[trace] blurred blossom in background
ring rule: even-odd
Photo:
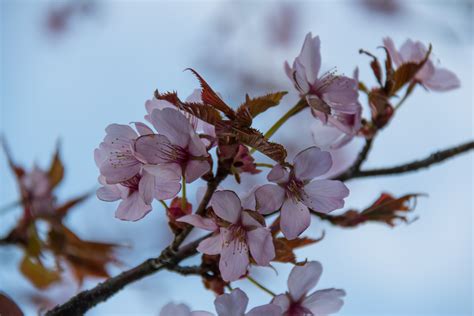
[[[93,150],[105,134],[104,129],[109,123],[127,123],[141,120],[145,114],[144,103],[158,87],[159,91],[176,90],[184,97],[198,87],[198,81],[183,69],[193,66],[230,103],[239,105],[247,92],[253,96],[263,92],[286,90],[291,91],[281,105],[256,121],[259,128],[265,130],[295,103],[298,97],[283,70],[283,62],[297,55],[307,31],[320,36],[322,41],[323,71],[337,66],[337,72],[350,76],[358,65],[361,80],[373,85],[368,56],[358,55],[361,47],[383,56],[382,38],[390,35],[399,46],[407,37],[432,44],[435,58],[458,75],[462,88],[446,93],[427,92],[418,88],[391,124],[377,139],[366,167],[389,166],[422,157],[432,152],[470,139],[473,135],[473,1],[399,1],[395,0],[311,1],[103,1],[96,0],[30,1],[1,0],[0,5],[1,39],[0,132],[8,139],[14,158],[24,164],[46,166],[57,139],[61,139],[66,178],[58,193],[67,196],[97,187],[98,172],[93,159]],[[325,241],[298,252],[300,259],[306,257],[320,261],[325,268],[320,287],[342,287],[348,295],[340,315],[469,315],[472,311],[472,256],[473,166],[472,155],[464,155],[427,170],[408,175],[347,182],[352,192],[345,206],[361,209],[372,203],[382,191],[399,195],[415,192],[427,193],[429,197],[419,199],[416,211],[421,219],[410,225],[401,225],[393,229],[369,223],[355,230],[334,228],[315,220],[307,233],[317,237],[325,230]],[[130,245],[119,253],[125,266],[110,268],[113,275],[159,253],[172,239],[162,208],[158,207],[140,222],[123,222],[114,218],[115,205],[92,198],[71,213],[68,222],[81,237]],[[89,315],[157,315],[161,307],[170,301],[187,303],[192,309],[211,310],[214,294],[204,289],[200,278],[193,276],[185,278],[165,271],[127,287]],[[21,257],[21,250],[3,246],[0,250],[0,289],[14,298],[28,314],[35,314],[39,307],[62,302],[79,290],[71,281],[39,293],[21,274],[16,267]],[[312,143],[309,111],[303,111],[273,138],[288,147],[290,157]],[[0,188],[0,206],[13,202],[19,194],[3,153],[0,159],[2,181]],[[290,265],[279,265],[280,278],[271,269],[255,268],[259,280],[277,292],[284,292]],[[335,160],[334,172],[349,165],[362,144],[361,138],[333,153]],[[235,283],[250,296],[250,306],[266,303],[270,298],[244,280]],[[230,178],[221,186],[243,191],[266,176],[264,172],[256,176],[243,174],[243,187]],[[17,209],[0,214],[0,234],[4,235],[15,223],[20,213]],[[82,287],[89,288],[100,280],[88,279]],[[190,189],[190,198],[198,186],[195,182]],[[267,159],[258,154],[258,161]]]

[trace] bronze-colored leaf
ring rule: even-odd
[[[399,67],[397,69],[393,75],[393,80],[394,82],[391,90],[390,95],[394,95],[401,88],[407,83],[413,80],[418,71],[423,67],[429,58],[432,50],[432,46],[430,45],[428,50],[423,60],[418,63],[410,62],[403,64]]]
[[[48,173],[49,178],[51,187],[51,189],[55,187],[62,181],[64,174],[64,167],[61,160],[60,155],[60,148],[59,143],[58,143],[55,154],[54,154]]]
[[[161,93],[157,90],[155,90],[154,94],[155,98],[159,100],[163,100],[168,102],[178,107],[181,102],[178,97],[177,92],[174,91],[170,92]]]
[[[211,106],[206,104],[192,103],[185,103],[179,103],[179,109],[196,117],[203,121],[215,126],[217,124],[222,120],[220,113],[216,109]]]
[[[230,119],[235,119],[236,115],[232,108],[226,104],[201,76],[193,69],[189,68],[187,70],[191,71],[195,75],[199,81],[202,89],[201,98],[203,103],[210,105],[222,112]]]
[[[278,105],[283,97],[288,93],[285,91],[281,91],[279,92],[271,93],[266,95],[254,98],[250,98],[247,94],[246,97],[246,101],[238,108],[237,112],[237,116],[240,118],[241,112],[244,116],[247,111],[250,114],[251,118],[254,118],[258,115],[264,112],[270,108]]]
[[[89,192],[72,199],[71,199],[60,206],[56,208],[55,213],[56,214],[61,217],[65,216],[71,208],[81,203],[91,196],[91,192]]]
[[[286,149],[282,145],[268,141],[258,130],[251,128],[233,128],[236,138],[242,143],[251,147],[259,151],[270,158],[280,163],[284,163],[287,155]]]
[[[61,279],[59,271],[51,270],[47,269],[38,259],[25,255],[20,265],[20,270],[24,276],[30,280],[32,284],[38,288],[42,289],[46,288],[52,284],[59,281]]]
[[[19,166],[15,163],[11,154],[10,149],[4,137],[0,137],[0,141],[2,145],[3,150],[7,158],[8,163],[10,168],[13,172],[18,180],[25,174],[25,172],[23,168]]]
[[[115,250],[120,246],[116,244],[88,241],[82,240],[62,224],[52,226],[51,230],[48,235],[48,244],[51,249],[57,258],[63,258],[70,266],[78,283],[81,285],[85,277],[96,277],[105,278],[109,276],[105,266],[110,263],[119,263],[114,254]]]
[[[321,237],[317,239],[313,239],[305,237],[293,239],[294,240],[289,240],[285,238],[274,238],[275,253],[275,257],[272,261],[278,262],[289,263],[297,263],[296,257],[293,250],[300,248],[316,243],[320,241],[324,238],[324,232]]]
[[[370,207],[361,212],[354,210],[349,210],[341,215],[336,215],[324,214],[313,212],[313,214],[335,225],[343,227],[355,227],[363,223],[370,221],[384,223],[392,227],[394,227],[397,220],[407,223],[414,221],[417,218],[409,220],[408,217],[408,213],[414,210],[416,203],[416,198],[422,194],[408,194],[398,198],[396,198],[387,193],[383,193]],[[413,201],[413,205],[409,204]]]
[[[16,303],[10,298],[5,294],[0,292],[0,315],[11,316],[22,316],[24,315],[22,311]]]
[[[358,53],[367,55],[372,58],[372,62],[371,60],[370,65],[376,79],[380,86],[382,86],[382,69],[380,63],[375,55],[367,51],[360,49]]]

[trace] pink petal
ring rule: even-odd
[[[258,188],[258,186],[254,186],[245,196],[241,198],[241,200],[242,208],[245,210],[256,210],[256,197],[255,193]]]
[[[146,204],[140,196],[137,190],[131,194],[120,203],[117,210],[115,214],[116,218],[127,221],[136,221],[142,218],[152,210],[151,206]]]
[[[257,264],[263,266],[267,266],[271,260],[275,257],[275,249],[273,243],[273,239],[270,230],[267,228],[258,228],[251,231],[247,232],[247,242],[249,246],[251,254]]]
[[[402,45],[399,51],[401,59],[403,60],[403,63],[410,62],[419,62],[418,58],[420,54],[417,53],[417,47],[415,43],[411,39],[407,39]],[[420,59],[421,60],[424,56]]]
[[[307,297],[303,300],[302,305],[310,310],[316,315],[327,315],[339,312],[342,307],[344,303],[342,299],[345,295],[345,291],[340,289],[326,289],[317,291]]]
[[[151,114],[155,108],[161,110],[165,108],[170,108],[177,109],[174,105],[167,101],[163,100],[158,100],[154,98],[145,102],[145,106],[147,113],[147,115],[145,115],[145,119],[152,124],[151,119]]]
[[[141,164],[131,153],[129,154],[117,151],[113,151],[109,156],[108,159],[103,162],[99,169],[102,175],[104,175],[108,184],[114,184],[118,183],[123,182],[132,178],[139,172],[141,168]]]
[[[285,313],[289,309],[291,302],[289,298],[286,294],[282,294],[275,296],[271,302],[271,303],[276,305],[280,307],[283,313]]]
[[[116,124],[111,124],[107,126],[105,130],[107,134],[105,138],[104,139],[105,142],[110,142],[115,141],[113,142],[120,147],[121,143],[115,143],[118,142],[122,142],[128,140],[133,140],[137,138],[138,136],[136,132],[129,126],[128,125]]]
[[[317,79],[321,64],[320,46],[320,42],[319,35],[313,38],[311,32],[306,35],[305,40],[298,58],[301,63],[304,67],[306,72],[306,76],[310,84],[314,84]]]
[[[327,213],[344,206],[344,198],[349,195],[349,190],[342,182],[334,180],[316,180],[311,182],[304,187],[304,192],[303,199],[305,205],[317,212]]]
[[[188,144],[191,132],[195,133],[194,132],[193,128],[186,117],[178,111],[170,108],[166,108],[162,110],[154,110],[151,114],[151,122],[160,135],[161,134],[165,136],[169,139],[172,144],[177,145],[183,148],[186,148]]]
[[[209,312],[203,311],[194,311],[192,312],[191,312],[190,316],[213,316],[215,315]],[[169,315],[172,316],[176,316],[174,315]]]
[[[197,250],[202,253],[210,255],[215,255],[220,254],[222,250],[223,242],[221,234],[217,234],[215,235],[210,237],[204,240],[198,245]]]
[[[267,184],[262,186],[256,190],[255,195],[257,203],[257,209],[259,213],[264,214],[269,214],[280,209],[284,201],[285,197],[285,190],[277,185],[271,184]]]
[[[304,67],[301,63],[298,59],[298,58],[294,60],[293,67],[294,72],[293,73],[295,85],[301,94],[307,94],[310,90],[310,85],[306,76],[306,71]]]
[[[208,156],[207,150],[205,145],[202,139],[193,131],[190,134],[190,138],[188,148],[189,153],[195,157]]]
[[[322,272],[322,266],[319,262],[315,261],[311,261],[302,266],[294,266],[288,278],[288,289],[293,301],[298,301],[304,296],[313,288],[315,287],[319,280]]]
[[[184,222],[199,228],[210,231],[215,231],[219,228],[218,227],[214,221],[209,218],[205,218],[201,216],[194,214],[189,214],[191,215],[186,215],[177,219],[177,221],[182,222]]]
[[[145,124],[141,122],[135,122],[134,121],[135,127],[140,135],[142,136],[145,135],[153,134],[153,130]]]
[[[160,312],[159,316],[190,316],[191,314],[189,307],[184,304],[180,304],[168,303],[168,304],[164,306]]]
[[[254,218],[251,214],[252,213],[256,213],[253,215],[257,215],[258,214],[254,211],[242,211],[241,216],[241,222],[243,227],[247,230],[254,230],[252,229],[263,227],[263,225]]]
[[[214,303],[218,316],[243,316],[247,307],[248,303],[248,297],[243,291],[236,287],[230,294],[223,294],[219,296],[215,299]]]
[[[234,281],[238,279],[247,272],[247,268],[249,264],[248,247],[246,243],[240,242],[238,238],[232,239],[232,233],[226,229],[221,228],[221,233],[225,239],[221,254],[219,265],[219,269],[222,275],[222,278],[226,281]]]
[[[331,84],[321,90],[322,95],[321,96],[324,101],[329,104],[332,109],[348,113],[352,113],[355,111],[355,107],[358,102],[358,82],[351,78],[342,76],[338,76],[337,79],[334,79]]]
[[[100,147],[94,150],[94,159],[97,167],[101,168],[100,167],[102,164],[107,158],[107,153],[106,149],[102,146],[98,146]]]
[[[187,163],[185,171],[185,178],[187,183],[191,183],[198,179],[205,174],[210,171],[210,165],[208,161],[206,160],[191,160]]]
[[[98,198],[103,201],[105,201],[110,202],[119,200],[121,197],[121,192],[117,185],[105,185],[98,189],[96,193]]]
[[[268,304],[260,306],[259,306],[252,309],[244,316],[280,316],[282,315],[282,311],[280,307],[276,305],[272,304]]]
[[[287,199],[283,204],[281,211],[281,224],[280,222],[281,229],[286,238],[290,240],[294,239],[300,235],[309,226],[311,221],[310,214],[308,209],[303,203],[295,201],[292,199]]]
[[[324,125],[321,121],[315,120],[312,124],[310,128],[313,139],[315,145],[323,149],[333,149],[343,147],[341,146],[345,144],[354,137],[346,134],[337,128],[333,126],[328,125]],[[349,138],[346,142],[346,135]]]
[[[242,209],[240,200],[236,193],[227,189],[222,191],[216,191],[212,197],[210,204],[217,215],[221,218],[231,223],[236,223],[240,218]]]
[[[393,62],[396,66],[400,66],[403,62],[403,61],[396,48],[393,41],[390,37],[385,37],[383,40],[384,47],[388,50],[390,56]]]
[[[182,172],[181,170],[181,166],[179,164],[173,163],[164,163],[157,165],[153,165],[147,164],[143,166],[143,169],[156,177],[160,177],[158,178],[163,179],[169,178],[167,179],[171,181],[177,180],[175,181],[180,181]]]
[[[143,163],[156,164],[167,162],[172,158],[168,154],[170,150],[171,144],[167,137],[163,135],[151,134],[153,135],[145,135],[138,138],[135,143],[135,154]]]
[[[293,81],[294,84],[295,82],[294,83],[293,73],[293,69],[292,69],[287,61],[285,61],[284,66],[284,68],[285,72],[289,79]]]
[[[180,176],[172,166],[165,164],[163,165],[158,165],[151,167],[146,167],[143,172],[142,177],[139,183],[139,190],[144,200],[147,204],[151,204],[152,199],[155,198],[159,200],[164,200],[172,198],[177,195],[181,188],[180,180]],[[153,173],[147,172],[152,168]]]
[[[314,178],[322,175],[329,171],[332,166],[332,160],[331,156],[329,152],[323,151],[316,147],[310,147],[297,154],[294,160],[294,169],[296,178],[303,181],[310,180]]]
[[[452,72],[446,69],[442,68],[436,68],[434,74],[427,80],[423,82],[426,87],[432,90],[437,91],[446,91],[460,87],[460,81],[458,77]]]
[[[272,168],[270,172],[267,176],[267,179],[272,182],[279,183],[284,183],[288,182],[289,178],[289,173],[284,167],[279,164],[277,164]]]

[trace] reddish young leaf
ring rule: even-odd
[[[284,163],[287,155],[286,149],[282,145],[268,141],[263,135],[262,133],[255,129],[251,128],[237,128],[233,127],[233,130],[237,139],[243,144],[247,145],[254,148],[275,161],[280,163]]]
[[[275,258],[271,261],[287,263],[292,263],[296,264],[297,260],[293,250],[300,248],[316,243],[320,241],[324,238],[324,232],[321,237],[317,239],[313,239],[305,237],[293,239],[294,240],[289,240],[285,238],[274,238],[275,254]]]
[[[56,208],[55,213],[56,214],[61,217],[64,217],[68,212],[71,208],[81,203],[91,196],[91,192],[89,192],[84,194],[70,200],[66,202],[60,206]]]
[[[50,181],[51,189],[55,187],[62,181],[64,174],[64,167],[61,160],[60,155],[60,148],[59,144],[58,144],[49,169],[48,174]]]
[[[199,81],[202,89],[201,98],[203,103],[210,105],[222,112],[230,119],[235,119],[236,117],[235,113],[231,107],[226,104],[201,76],[192,68],[186,69],[190,71],[195,75]]]
[[[22,316],[24,315],[22,311],[16,303],[4,293],[0,292],[0,315],[11,316]]]
[[[390,96],[394,95],[401,88],[407,83],[413,80],[418,71],[424,66],[430,55],[432,50],[432,46],[430,45],[428,50],[423,60],[418,63],[410,62],[403,64],[397,69],[393,75],[393,80],[394,82],[390,92]]]
[[[266,95],[254,98],[250,98],[247,94],[246,96],[246,100],[237,110],[237,116],[240,118],[243,114],[243,116],[250,115],[250,119],[254,118],[258,115],[264,112],[270,108],[278,105],[283,97],[288,92],[284,91],[272,93]]]
[[[71,231],[63,225],[53,225],[48,235],[48,245],[58,259],[63,259],[71,268],[78,283],[81,285],[85,277],[96,277],[103,278],[110,277],[105,267],[110,263],[119,263],[115,257],[114,252],[120,246],[116,244],[95,242],[82,240]]]
[[[387,193],[383,193],[373,204],[362,212],[358,212],[354,210],[349,210],[341,215],[332,215],[313,212],[313,214],[335,225],[343,227],[354,227],[366,222],[370,221],[384,223],[392,227],[394,227],[397,220],[407,223],[413,222],[417,218],[410,220],[408,218],[408,213],[414,210],[416,203],[416,198],[422,194],[408,194],[398,198],[396,198]],[[409,204],[413,201],[413,205]]]
[[[182,229],[186,228],[187,224],[176,220],[184,216],[192,213],[192,204],[186,201],[186,207],[183,211],[182,206],[182,198],[176,196],[172,201],[170,205],[166,210],[166,213],[168,217],[169,221],[168,223],[171,229],[175,234],[180,232]]]
[[[18,181],[25,173],[24,169],[16,164],[13,159],[9,148],[5,138],[1,136],[0,140],[4,152],[7,158],[8,163],[10,168],[13,171]]]
[[[220,273],[219,266],[219,255],[208,255],[202,254],[202,260],[201,267],[206,271],[210,272],[203,276],[203,283],[206,289],[213,291],[217,295],[222,295],[225,291],[225,287],[229,284],[223,280]]]
[[[380,63],[377,58],[376,56],[375,56],[371,53],[362,49],[360,49],[358,53],[367,55],[372,58],[372,62],[371,60],[370,65],[376,79],[380,86],[382,86],[382,71]]]

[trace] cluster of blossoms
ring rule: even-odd
[[[337,313],[341,308],[343,304],[342,298],[346,293],[340,289],[326,289],[316,291],[308,295],[308,292],[316,286],[322,273],[322,267],[320,263],[316,261],[310,261],[301,266],[295,266],[290,273],[288,280],[288,292],[275,296],[269,304],[256,307],[246,313],[248,302],[248,298],[246,294],[239,289],[232,290],[230,294],[223,294],[216,298],[214,302],[215,308],[218,316],[226,316],[230,315],[237,316],[308,316],[313,315],[322,316]],[[179,304],[169,303],[163,307],[159,316],[211,316],[215,314],[203,311],[190,311],[189,307],[183,304]]]
[[[285,70],[300,96],[300,103],[313,114],[317,126],[312,128],[316,145],[302,150],[294,158],[292,163],[286,162],[286,151],[283,146],[268,141],[269,135],[263,135],[251,128],[252,118],[278,103],[284,92],[253,99],[246,97],[246,101],[236,112],[222,100],[196,72],[202,88],[197,90],[183,102],[174,93],[158,94],[145,104],[147,112],[145,119],[153,128],[142,122],[134,122],[134,126],[114,124],[107,126],[105,139],[95,151],[95,159],[100,171],[99,181],[103,186],[96,192],[99,199],[106,201],[121,201],[116,212],[116,218],[131,221],[139,220],[152,210],[152,200],[165,201],[176,197],[182,190],[181,207],[174,199],[170,207],[166,206],[177,232],[192,226],[210,232],[209,237],[200,242],[197,250],[205,255],[216,256],[220,275],[225,284],[247,276],[250,265],[267,266],[276,258],[275,236],[280,230],[287,241],[296,240],[310,225],[312,212],[323,215],[343,207],[349,191],[343,182],[324,177],[332,167],[332,156],[326,149],[340,148],[356,136],[373,137],[375,131],[385,126],[394,110],[389,100],[407,83],[411,94],[414,85],[419,84],[433,90],[448,90],[459,86],[459,81],[454,74],[444,69],[435,67],[429,56],[431,49],[427,50],[420,42],[407,41],[398,52],[390,38],[384,39],[387,55],[385,83],[382,82],[381,67],[375,57],[372,66],[380,86],[369,91],[358,79],[358,70],[351,79],[333,71],[321,72],[320,38],[308,33],[300,53],[291,66],[286,61]],[[215,302],[218,315],[325,315],[336,312],[341,308],[344,291],[335,289],[321,290],[308,295],[308,291],[316,285],[322,269],[318,262],[310,262],[293,268],[288,281],[289,291],[274,298],[270,304],[258,307],[245,314],[248,297],[238,289],[218,297]],[[201,178],[208,182],[220,175],[234,174],[239,182],[238,173],[260,173],[250,151],[252,147],[276,161],[267,175],[269,183],[258,186],[242,199],[233,191],[214,187],[201,209],[194,214],[186,201],[185,186]],[[186,306],[169,304],[163,310],[161,315],[212,315],[206,312],[191,312]],[[372,122],[362,119],[362,107],[359,101],[359,89],[367,93],[372,113]],[[266,217],[277,215],[279,227],[267,227]],[[398,69],[393,69],[390,59],[395,63]],[[212,166],[217,166],[216,177]],[[221,119],[223,113],[229,120]]]

